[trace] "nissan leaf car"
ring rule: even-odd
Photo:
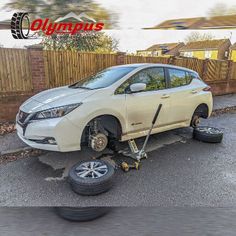
[[[202,81],[197,72],[186,68],[162,64],[129,64],[110,67],[86,79],[67,86],[50,89],[39,93],[30,98],[21,105],[16,118],[17,135],[27,144],[35,148],[54,151],[64,152],[80,150],[82,145],[86,145],[99,152],[105,149],[110,139],[114,139],[122,142],[147,135],[149,129],[154,115],[159,104],[163,104],[157,121],[152,131],[152,134],[183,127],[194,126],[198,124],[200,118],[208,118],[212,111],[212,94],[208,85]]]

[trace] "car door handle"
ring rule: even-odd
[[[171,96],[168,94],[164,94],[160,97],[163,98],[169,98]]]
[[[199,91],[195,90],[192,90],[191,93],[193,94],[195,94]]]

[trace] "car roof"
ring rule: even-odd
[[[155,66],[156,67],[163,67],[168,68],[179,69],[195,73],[197,73],[196,71],[183,67],[167,64],[153,63],[135,63],[133,64],[126,64],[114,66],[112,67],[131,67],[143,69],[143,68],[147,68]]]

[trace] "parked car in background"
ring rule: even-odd
[[[154,115],[159,104],[162,103],[162,109],[152,133],[157,133],[178,128],[198,125],[199,117],[208,118],[212,111],[212,95],[209,86],[202,81],[197,72],[184,68],[170,65],[158,64],[131,64],[111,67],[104,70],[82,81],[70,85],[44,91],[32,97],[22,104],[16,118],[18,136],[27,144],[35,148],[63,152],[81,150],[81,144],[89,145],[94,151],[101,151],[105,149],[108,143],[109,139],[116,139],[120,141],[124,141],[141,137],[146,135],[150,126]]]

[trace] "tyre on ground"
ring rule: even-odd
[[[197,126],[199,127],[195,127],[193,131],[193,138],[200,141],[211,143],[220,143],[222,141],[223,137],[223,133],[220,129],[212,127],[204,126]]]
[[[75,165],[70,169],[68,179],[69,182],[73,191],[77,193],[77,194],[90,196],[91,195],[97,195],[103,193],[107,191],[112,187],[114,182],[113,180],[115,171],[113,166],[106,161],[100,160],[91,160],[89,161],[84,161]]]

